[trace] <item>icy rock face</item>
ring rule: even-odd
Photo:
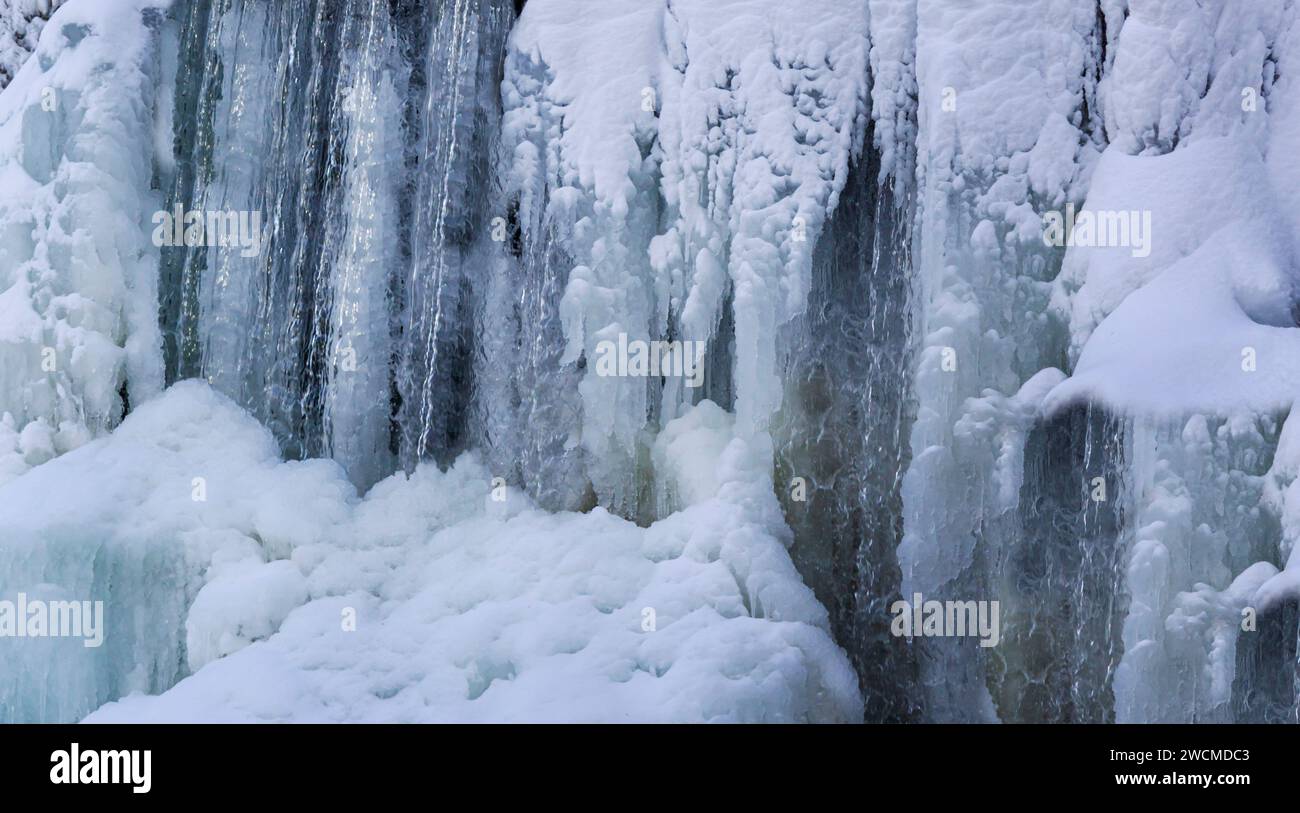
[[[913,266],[918,295],[918,357],[914,380],[917,414],[911,430],[911,462],[902,485],[904,535],[898,550],[904,597],[919,591],[926,599],[989,600],[998,599],[1002,551],[1018,544],[1021,472],[1014,459],[1024,436],[1023,409],[1033,415],[1046,392],[1026,382],[1045,368],[1065,366],[1062,330],[1045,312],[1061,251],[1044,246],[1039,211],[1079,200],[1096,152],[1096,82],[1101,36],[1096,8],[1069,0],[1008,4],[958,4],[922,1],[916,4],[917,170]],[[927,715],[938,720],[990,720],[1000,717],[987,684],[999,668],[973,639],[929,638],[917,641]],[[893,85],[891,97],[876,104],[877,115],[896,123],[906,103],[909,80],[884,75]],[[1010,410],[980,401],[989,391],[1020,398],[1022,405]],[[908,26],[903,12],[885,3],[894,14],[893,28]],[[993,424],[967,440],[972,420]],[[890,53],[908,53],[890,39]],[[898,131],[893,122],[881,135]]]
[[[1256,599],[1257,592],[1278,570],[1266,560],[1277,560],[1277,519],[1260,508],[1267,453],[1276,441],[1276,424],[1271,420],[1242,415],[1212,422],[1196,415],[1184,424],[1141,421],[1134,430],[1134,539],[1127,569],[1131,606],[1125,625],[1125,654],[1115,681],[1117,719],[1129,721],[1233,721],[1235,650],[1239,637],[1257,635],[1255,629],[1243,631],[1243,610],[1249,607],[1262,617],[1272,608]]]
[[[1121,249],[1072,249],[1060,282],[1069,290],[1075,272],[1086,280],[1069,299],[1079,354],[1074,377],[1051,395],[1055,405],[1090,397],[1127,416],[1131,446],[1126,457],[1132,534],[1127,583],[1132,604],[1125,625],[1124,660],[1115,678],[1116,714],[1120,720],[1232,720],[1239,709],[1233,695],[1235,647],[1242,624],[1245,608],[1261,611],[1253,591],[1233,580],[1256,565],[1269,569],[1285,564],[1276,513],[1261,505],[1261,481],[1277,443],[1278,427],[1294,400],[1299,331],[1290,317],[1295,259],[1289,228],[1280,218],[1260,151],[1241,135],[1194,138],[1165,156],[1133,157],[1107,152],[1095,176],[1087,205],[1101,209],[1129,206],[1152,213],[1151,257],[1135,258]],[[1207,326],[1188,336],[1186,325]]]
[[[486,159],[493,130],[496,74],[511,10],[504,2],[472,0],[415,6],[365,0],[336,4],[304,0],[279,4],[218,0],[188,4],[181,25],[182,58],[178,73],[176,127],[183,150],[171,180],[168,209],[257,214],[257,248],[206,244],[165,249],[163,260],[163,306],[170,377],[203,376],[266,422],[292,456],[330,456],[342,463],[358,486],[368,487],[400,465],[410,471],[423,456],[445,459],[461,446],[468,382],[468,279],[464,271],[477,241],[486,241]]]
[[[1288,214],[1295,170],[1280,157],[1294,144],[1296,102],[1284,67],[1295,52],[1295,7],[1289,3],[1098,2],[969,7],[921,0],[912,19],[896,4],[882,2],[877,76],[876,133],[885,154],[906,117],[910,52],[894,35],[914,24],[917,113],[915,258],[920,348],[914,383],[918,404],[904,489],[903,592],[1001,600],[1005,639],[994,654],[945,639],[919,641],[920,677],[931,719],[1102,720],[1282,719],[1295,713],[1294,606],[1286,570],[1286,468],[1277,430],[1295,400],[1295,224]],[[1071,208],[1119,214],[1132,229],[1119,245],[1094,245],[1081,233],[1070,247],[1044,246],[1044,214]],[[1242,612],[1262,607],[1267,635],[1241,631]]]
[[[910,649],[889,631],[890,606],[901,597],[897,548],[902,532],[901,482],[910,454],[907,437],[914,414],[909,392],[913,360],[911,331],[914,302],[910,280],[910,200],[904,185],[887,176],[878,182],[885,155],[871,151],[856,160],[836,209],[814,251],[811,288],[806,312],[781,330],[783,405],[773,423],[777,490],[795,539],[790,554],[829,612],[838,640],[844,643],[861,678],[868,720],[912,720],[920,708],[914,691],[916,672]]]
[[[161,389],[160,340],[156,317],[156,249],[149,243],[145,226],[157,203],[151,188],[156,105],[162,68],[159,54],[164,2],[134,2],[109,6],[81,2],[61,10],[46,26],[39,47],[0,98],[0,256],[0,482],[75,447],[116,425],[129,401],[146,399]]]
[[[555,0],[528,4],[511,38],[504,92],[503,141],[509,160],[508,191],[517,202],[525,247],[551,243],[568,261],[558,258],[524,284],[549,288],[551,323],[558,319],[565,349],[557,364],[567,371],[578,365],[581,402],[564,410],[565,424],[551,427],[567,453],[583,460],[569,469],[577,496],[589,481],[596,501],[624,515],[647,517],[646,433],[673,419],[704,395],[734,411],[736,435],[764,446],[781,397],[777,328],[804,312],[811,283],[812,249],[847,180],[849,159],[863,139],[866,101],[866,10],[828,2],[797,9],[779,4],[665,2],[613,4],[589,26],[573,26],[580,4]],[[708,347],[704,386],[691,389],[684,377],[604,376],[596,368],[599,345],[623,335],[630,341],[680,340]],[[525,324],[521,345],[530,346],[542,325]]]
[[[494,169],[501,117],[500,86],[506,36],[514,19],[512,4],[503,0],[460,0],[452,4],[437,4],[427,43],[416,43],[413,52],[422,56],[413,71],[413,101],[418,105],[413,153],[420,169],[410,208],[410,265],[401,289],[403,354],[395,381],[402,406],[396,420],[402,428],[399,444],[401,466],[410,473],[421,458],[433,457],[445,465],[466,445],[483,445],[493,418],[478,422],[485,412],[471,414],[475,406],[508,413],[507,405],[474,400],[471,393],[478,390],[474,360],[480,344],[504,340],[504,333],[476,329],[475,319],[486,308],[488,269],[505,261],[508,231]],[[506,371],[497,368],[485,374],[499,376]]]
[[[1150,250],[1078,246],[1070,248],[1058,284],[1057,305],[1069,319],[1074,376],[1049,396],[1051,410],[1089,398],[1126,417],[1129,446],[1123,458],[1129,551],[1125,577],[1131,605],[1123,629],[1123,656],[1114,679],[1116,719],[1127,721],[1246,721],[1296,719],[1295,585],[1286,573],[1293,537],[1287,532],[1286,493],[1292,456],[1280,427],[1295,403],[1300,330],[1296,325],[1296,225],[1289,202],[1294,195],[1295,163],[1284,158],[1295,148],[1297,84],[1286,75],[1300,42],[1292,3],[1214,3],[1192,9],[1154,2],[1134,5],[1120,30],[1112,70],[1102,85],[1109,144],[1092,179],[1087,208],[1137,210],[1150,217]],[[1181,44],[1158,54],[1145,45],[1154,38]]]
[[[35,50],[42,30],[52,14],[62,5],[65,0],[5,0],[0,6],[0,91],[8,85],[25,62]]]
[[[523,346],[552,348],[563,337],[562,381],[576,381],[581,400],[538,389],[522,393],[528,414],[546,416],[551,449],[564,449],[570,504],[587,498],[629,517],[659,518],[719,489],[718,457],[731,434],[748,446],[756,471],[781,498],[797,566],[828,608],[837,639],[848,650],[860,675],[870,719],[911,719],[915,669],[905,646],[889,634],[887,606],[897,596],[902,474],[908,457],[911,286],[908,281],[915,121],[915,79],[882,52],[878,85],[893,103],[868,99],[867,33],[877,31],[905,56],[914,27],[903,4],[871,15],[863,5],[828,3],[795,9],[779,4],[624,3],[585,26],[574,26],[572,4],[539,2],[529,5],[513,35],[504,86],[508,192],[518,202],[525,255],[537,270],[524,278],[525,297],[549,301],[548,319],[519,341]],[[702,386],[695,391],[676,378],[602,377],[595,365],[601,345],[620,337],[708,343]],[[525,466],[522,481],[545,488],[544,505],[561,489]],[[880,104],[874,133],[866,130],[868,108]],[[653,474],[653,503],[647,497],[647,470]],[[654,438],[648,467],[643,449]],[[559,400],[564,409],[536,409]]]
[[[781,528],[780,513],[753,511],[757,488],[724,471],[728,491],[645,529],[598,509],[586,514],[545,514],[516,491],[495,501],[489,473],[470,455],[444,473],[430,465],[386,479],[361,500],[339,466],[331,461],[282,462],[271,434],[226,398],[200,382],[184,382],[137,410],[113,433],[0,488],[0,518],[7,540],[0,552],[0,595],[104,600],[105,633],[98,649],[74,639],[1,639],[0,706],[5,721],[75,720],[114,699],[91,720],[443,720],[854,721],[862,714],[852,667],[827,633],[825,612],[798,578],[773,527]]]

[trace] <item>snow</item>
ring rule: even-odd
[[[1170,152],[1189,139],[1222,135],[1240,128],[1259,127],[1264,116],[1254,116],[1243,104],[1248,88],[1263,110],[1263,95],[1271,89],[1275,71],[1273,45],[1282,26],[1287,0],[1253,0],[1247,3],[1213,2],[1190,5],[1180,0],[1147,0],[1128,5],[1101,90],[1106,129],[1111,148],[1132,155],[1157,155]]]
[[[75,720],[113,697],[133,690],[162,691],[184,674],[187,606],[204,587],[204,577],[226,575],[222,568],[208,565],[230,559],[283,557],[343,520],[352,490],[340,477],[336,464],[323,461],[283,463],[268,432],[204,385],[186,383],[169,390],[168,397],[139,406],[115,432],[38,467],[0,489],[0,527],[7,529],[0,553],[0,592],[8,596],[41,584],[79,600],[104,601],[108,628],[102,648],[68,653],[57,640],[45,648],[3,638],[5,670],[0,675],[0,715],[7,720]],[[248,636],[266,630],[280,609],[266,596],[249,603],[247,595],[236,609],[245,614],[267,613],[263,619],[233,615]],[[220,609],[220,582],[200,602],[192,634],[228,631],[214,626],[213,610]],[[249,583],[272,586],[277,582],[253,580]]]
[[[37,46],[41,31],[51,15],[66,0],[6,0],[0,7],[0,91],[6,87]]]
[[[1070,248],[1054,293],[1054,305],[1068,314],[1072,357],[1077,359],[1071,379],[1050,397],[1054,407],[1091,398],[1126,412],[1172,415],[1198,412],[1225,416],[1239,410],[1270,414],[1288,410],[1297,393],[1295,359],[1300,335],[1292,308],[1300,285],[1296,251],[1293,162],[1282,159],[1294,146],[1298,86],[1279,66],[1295,51],[1294,13],[1278,0],[1247,4],[1211,3],[1193,8],[1161,0],[1136,5],[1124,22],[1111,71],[1102,82],[1109,144],[1092,177],[1085,208],[1097,211],[1137,211],[1151,215],[1151,253],[1137,258],[1126,248]]]
[[[917,4],[911,0],[868,0],[868,11],[870,30],[870,66],[873,82],[870,95],[874,125],[874,144],[881,152],[881,175],[890,177],[904,188],[913,182],[915,170],[917,98],[916,75],[916,46]]]
[[[733,433],[734,417],[711,401],[704,400],[679,417],[669,422],[656,438],[653,453],[658,499],[657,509],[663,517],[679,509],[702,502],[716,495],[720,487],[720,465]]]
[[[213,576],[199,591],[186,617],[186,650],[188,667],[193,672],[213,661],[226,656],[274,633],[292,611],[308,599],[307,581],[298,568],[288,561],[263,562],[254,546],[245,545],[246,557],[224,567],[212,566]]]
[[[90,721],[192,720],[399,721],[441,720],[850,721],[861,715],[855,674],[826,631],[825,612],[798,578],[780,540],[733,500],[707,500],[645,529],[598,509],[586,514],[546,514],[517,492],[494,501],[490,474],[470,455],[444,473],[430,465],[385,480],[360,500],[338,465],[329,461],[281,462],[269,432],[203,382],[183,382],[131,414],[117,430],[0,488],[0,523],[12,532],[0,563],[0,592],[16,591],[35,573],[70,594],[108,600],[104,655],[69,655],[3,672],[0,693],[8,717],[73,720],[119,694],[137,692],[90,715]],[[53,674],[83,690],[46,702],[27,677]],[[194,674],[171,673],[181,652]],[[39,498],[57,487],[64,497],[56,503]],[[356,628],[347,629],[345,608],[355,610]],[[195,500],[195,477],[203,478],[203,500]]]
[[[1151,212],[1150,256],[1134,257],[1130,247],[1072,248],[1057,284],[1067,290],[1083,280],[1069,299],[1074,348],[1081,348],[1071,380],[1052,394],[1053,408],[1089,397],[1127,411],[1228,413],[1242,408],[1266,413],[1288,408],[1300,390],[1300,328],[1295,328],[1291,308],[1297,284],[1293,236],[1272,192],[1273,185],[1259,150],[1237,137],[1205,138],[1164,156],[1131,157],[1111,147],[1093,175],[1087,210]]]
[[[598,17],[593,17],[581,2],[552,0],[531,4],[512,33],[510,43],[514,59],[526,58],[546,66],[551,81],[544,94],[545,104],[559,108],[563,170],[557,186],[589,189],[624,217],[635,193],[628,173],[642,161],[635,134],[639,126],[653,128],[655,107],[645,111],[643,88],[654,88],[660,54],[655,38],[647,35],[661,25],[666,3],[641,0],[612,0],[604,4]],[[504,136],[508,143],[521,138],[513,128],[534,127],[527,93],[534,88],[516,87],[511,77],[506,78],[507,108]],[[527,156],[532,145],[519,140],[517,159]],[[574,20],[588,17],[589,25],[572,25]]]

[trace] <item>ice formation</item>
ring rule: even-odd
[[[0,100],[0,170],[5,192],[0,201],[0,382],[0,457],[6,479],[115,426],[131,398],[145,400],[161,391],[160,332],[157,317],[157,254],[142,226],[158,205],[151,189],[152,151],[139,145],[152,145],[160,87],[157,41],[162,18],[159,3],[139,3],[123,10],[89,2],[64,10]]]
[[[1300,350],[1296,149],[1300,135],[1300,6],[1293,0],[802,0],[528,0],[285,0],[67,0],[0,101],[0,594],[104,599],[110,621],[105,645],[0,640],[0,719],[341,720],[1296,721],[1300,580]],[[1000,602],[1000,640],[891,635],[889,606],[917,593],[934,600]],[[704,376],[604,374],[598,348],[653,342],[700,348]],[[157,240],[157,215],[224,212],[253,231],[245,243]],[[3,20],[41,20],[57,3],[3,3]]]
[[[921,290],[916,422],[904,488],[903,591],[1001,597],[1010,639],[990,657],[964,641],[921,642],[921,675],[932,719],[1111,720],[1294,719],[1294,611],[1273,603],[1281,633],[1271,647],[1236,647],[1240,608],[1265,604],[1247,589],[1266,567],[1281,564],[1289,549],[1260,493],[1280,421],[1294,399],[1288,347],[1294,336],[1293,223],[1280,222],[1274,189],[1288,188],[1271,170],[1268,152],[1289,130],[1286,80],[1273,83],[1295,26],[1291,4],[1053,3],[967,7],[923,0],[915,5],[918,102],[916,282]],[[1113,216],[1135,212],[1149,219],[1148,244],[1045,246],[1043,213],[1076,208]],[[1232,683],[1236,660],[1267,674]],[[1261,352],[1273,367],[1254,378],[1241,378]],[[1207,597],[1188,625],[1192,593]]]

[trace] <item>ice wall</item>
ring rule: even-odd
[[[782,405],[774,423],[777,490],[795,539],[791,551],[796,565],[830,612],[837,639],[845,643],[861,678],[868,720],[913,720],[920,709],[915,694],[916,668],[911,649],[889,632],[890,607],[900,596],[900,572],[896,551],[903,530],[901,488],[910,453],[908,435],[915,408],[910,396],[914,300],[910,278],[910,209],[907,197],[887,175],[882,180],[880,154],[871,150],[857,158],[837,208],[814,252],[812,281],[806,313],[781,330],[778,338],[783,348]]]
[[[880,4],[890,15],[890,34],[915,26],[915,80],[880,72],[894,86],[893,95],[876,104],[876,115],[889,125],[881,134],[897,133],[901,90],[914,81],[917,88],[916,209],[912,263],[917,296],[918,358],[913,380],[918,414],[911,430],[911,462],[902,484],[904,536],[898,549],[904,597],[917,592],[936,600],[1003,600],[1014,606],[1016,595],[1001,588],[1007,560],[1019,543],[1025,440],[1046,390],[1039,372],[1064,365],[1064,336],[1046,311],[1060,253],[1044,246],[1039,211],[1078,200],[1095,155],[1098,13],[1092,5],[1069,2],[962,4],[923,1],[914,5],[911,21],[893,4]],[[929,638],[916,641],[928,717],[941,720],[991,720],[999,717],[988,678],[1002,668],[973,639]],[[885,41],[888,56],[901,50],[892,37]],[[1044,589],[1069,590],[1068,583]]]
[[[1284,499],[1265,499],[1267,475],[1278,451],[1278,429],[1295,399],[1295,227],[1283,202],[1291,173],[1276,158],[1294,130],[1285,71],[1296,14],[1291,3],[1043,3],[1031,9],[918,2],[916,9],[917,195],[914,253],[920,330],[911,464],[904,482],[903,594],[1000,600],[1005,640],[991,653],[966,640],[924,639],[916,646],[931,719],[1074,720],[1220,720],[1294,717],[1294,644],[1293,610],[1283,569],[1290,548],[1278,525]],[[1044,213],[1069,207],[1147,217],[1148,230],[1117,245],[1044,246]],[[890,95],[874,105],[880,134],[896,133],[906,98],[896,62],[880,74]],[[1243,613],[1261,608],[1272,647],[1265,655],[1262,634],[1241,629]],[[908,50],[887,36],[872,44],[907,65]],[[883,3],[890,34],[907,28],[894,4]]]
[[[1124,655],[1115,678],[1116,718],[1131,721],[1296,719],[1295,674],[1294,645],[1279,642],[1294,636],[1294,588],[1277,571],[1287,565],[1290,541],[1279,521],[1286,516],[1267,475],[1290,465],[1278,432],[1296,398],[1296,223],[1287,206],[1295,171],[1281,158],[1294,142],[1294,84],[1285,73],[1296,47],[1295,6],[1289,2],[1251,4],[1217,3],[1191,10],[1160,2],[1134,6],[1119,32],[1112,71],[1103,84],[1109,144],[1087,195],[1089,207],[1149,211],[1152,222],[1151,251],[1137,253],[1095,248],[1071,249],[1059,282],[1058,301],[1069,314],[1075,375],[1052,398],[1058,404],[1091,397],[1128,416],[1132,548],[1126,569],[1131,608],[1124,625]],[[1154,39],[1174,38],[1186,47],[1158,54],[1143,45]]]
[[[579,382],[580,401],[549,412],[551,444],[569,458],[567,495],[576,503],[588,489],[596,502],[629,516],[649,518],[675,506],[656,504],[647,452],[652,433],[704,397],[725,402],[735,415],[734,433],[770,459],[770,423],[781,401],[779,328],[803,313],[812,281],[812,251],[847,179],[850,159],[865,134],[866,8],[823,2],[799,11],[777,5],[678,2],[614,4],[592,27],[573,26],[576,3],[547,2],[528,5],[512,36],[506,76],[504,140],[509,164],[507,191],[517,208],[526,253],[551,255],[546,271],[526,281],[525,297],[547,300],[548,320],[524,326],[523,347],[542,329],[565,343],[562,357],[545,359]],[[702,387],[692,388],[683,377],[602,376],[594,365],[599,344],[623,336],[629,340],[702,342],[709,362]]]
[[[167,327],[170,377],[203,376],[266,422],[292,456],[329,456],[340,461],[362,488],[429,455],[445,460],[461,447],[467,397],[470,309],[464,268],[476,239],[486,239],[486,160],[495,128],[496,75],[510,11],[506,3],[470,0],[447,4],[265,2],[219,0],[189,4],[184,10],[176,124],[180,153],[167,208],[258,214],[258,250],[222,245],[181,246],[163,251],[164,323]]]
[[[40,45],[0,98],[0,175],[5,193],[0,199],[0,478],[7,479],[114,427],[130,403],[155,395],[162,386],[160,344],[155,308],[157,251],[148,241],[147,223],[158,202],[153,190],[155,111],[164,95],[159,43],[163,36],[164,2],[137,2],[108,8],[86,2],[60,11],[46,27]]]

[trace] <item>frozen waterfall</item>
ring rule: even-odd
[[[0,57],[0,360],[0,599],[104,601],[104,646],[0,637],[0,720],[611,720],[1101,722],[1300,721],[1300,226],[1295,148],[1300,147],[1300,3],[1295,0],[986,0],[602,0],[253,0],[72,0],[16,4],[0,20],[24,35]],[[911,602],[996,607],[993,638],[911,627]]]

